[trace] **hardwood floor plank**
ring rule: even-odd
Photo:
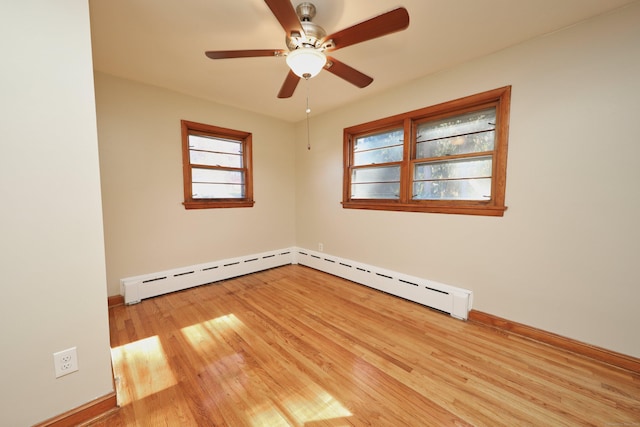
[[[154,426],[158,425],[215,426],[467,426],[551,425],[555,426],[640,424],[640,375],[479,324],[461,321],[414,303],[301,266],[291,265],[155,298],[130,306],[117,306],[110,309],[110,335],[120,410],[92,425],[97,426]]]

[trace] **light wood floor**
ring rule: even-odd
[[[152,299],[133,306],[121,306],[110,309],[111,342],[120,410],[92,426],[382,426],[525,426],[640,426],[640,375],[606,365],[480,325],[457,320],[425,307],[295,264]]]

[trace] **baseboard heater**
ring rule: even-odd
[[[406,275],[377,267],[345,259],[332,256],[322,253],[295,248],[296,262],[300,264],[394,295],[447,313],[456,318],[466,320],[472,307],[472,292],[468,290],[433,281]]]
[[[242,257],[227,259],[149,274],[120,279],[121,293],[124,297],[125,304],[135,304],[145,299],[164,294],[244,275],[292,263],[293,254],[291,249],[263,253]]]
[[[229,259],[151,274],[121,279],[121,292],[127,305],[137,303],[143,299],[222,280],[289,264],[299,264],[312,268],[397,296],[404,298],[449,314],[453,317],[466,320],[472,307],[472,291],[433,281],[407,275],[346,259],[332,256],[327,254],[294,247],[286,249],[238,258]]]

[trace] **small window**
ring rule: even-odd
[[[506,167],[510,96],[510,86],[345,129],[344,140],[345,145],[343,207],[349,208],[429,212],[502,216],[506,209],[505,202]]]
[[[186,209],[245,207],[253,206],[251,155],[251,144],[252,138],[250,133],[217,127],[181,120],[182,130],[184,191],[184,205]]]

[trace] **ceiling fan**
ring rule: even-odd
[[[285,57],[290,70],[278,94],[278,98],[288,98],[292,96],[301,78],[308,79],[318,74],[323,68],[335,75],[360,88],[368,86],[373,80],[372,78],[326,54],[326,53],[406,29],[409,24],[409,16],[407,10],[401,7],[380,15],[327,36],[324,29],[311,21],[317,12],[313,3],[303,2],[294,9],[289,0],[264,0],[286,33],[286,43],[288,50],[280,49],[205,51],[206,56],[212,59],[221,59],[255,57]]]

